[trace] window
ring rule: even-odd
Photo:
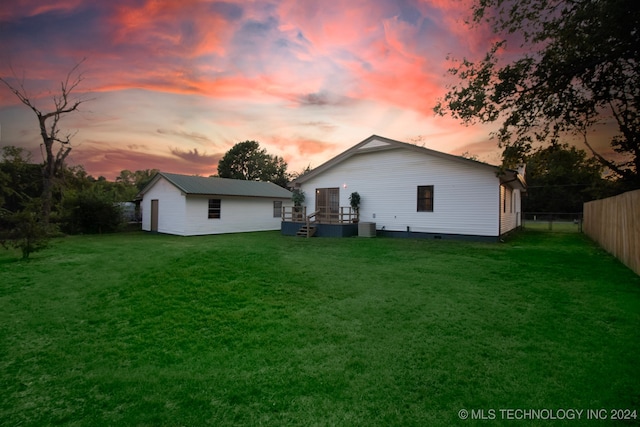
[[[221,217],[221,200],[219,199],[209,199],[208,204],[208,218],[213,219],[220,219]]]
[[[514,203],[513,190],[508,188],[505,186],[501,186],[501,191],[503,208],[503,212],[507,214],[507,204],[509,207],[509,213],[513,213],[514,207]]]
[[[274,218],[278,218],[281,217],[282,213],[282,201],[274,201],[273,204],[273,216]]]
[[[417,212],[433,212],[433,204],[434,188],[431,184],[430,186],[417,186]]]

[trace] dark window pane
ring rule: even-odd
[[[208,218],[213,219],[220,219],[221,217],[221,200],[219,199],[209,199],[208,214]]]
[[[282,211],[282,201],[274,201],[273,204],[273,216],[274,218],[279,217],[281,217]]]
[[[433,212],[433,186],[418,186],[417,197],[417,212]]]

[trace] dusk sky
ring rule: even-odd
[[[470,30],[463,22],[470,12],[469,0],[333,0],[328,2],[291,0],[225,1],[163,0],[58,1],[14,0],[5,3],[0,11],[0,75],[23,77],[31,98],[44,111],[52,92],[75,64],[86,58],[81,67],[84,79],[75,94],[89,101],[62,122],[64,129],[75,133],[69,164],[82,164],[89,174],[114,179],[121,170],[158,169],[169,172],[209,176],[216,173],[219,158],[237,142],[256,139],[269,153],[285,157],[291,172],[316,166],[374,134],[453,154],[469,153],[488,163],[499,164],[500,153],[486,126],[465,127],[453,119],[436,117],[432,109],[450,81],[446,56],[476,58],[485,52],[492,34],[483,29]],[[3,86],[0,90],[1,144],[25,147],[33,153],[33,161],[42,161],[36,116]]]

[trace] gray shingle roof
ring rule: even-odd
[[[141,193],[144,194],[160,177],[164,178],[186,194],[197,195],[210,195],[276,198],[288,199],[292,196],[291,192],[270,182],[250,181],[213,177],[208,177],[192,176],[160,172]]]

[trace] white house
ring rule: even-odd
[[[522,171],[503,170],[495,166],[374,135],[365,140],[292,182],[292,187],[305,192],[305,214],[313,215],[320,222],[343,222],[345,209],[349,207],[349,197],[354,191],[360,194],[359,222],[374,222],[378,234],[436,238],[470,238],[476,240],[494,240],[520,226],[521,214],[521,193],[527,190]],[[291,234],[297,225],[283,223],[282,234]],[[350,223],[353,217],[345,216]]]
[[[274,230],[280,229],[282,207],[291,205],[291,192],[270,182],[247,181],[214,177],[210,178],[159,172],[137,196],[142,199],[141,205],[143,230],[184,236]]]

